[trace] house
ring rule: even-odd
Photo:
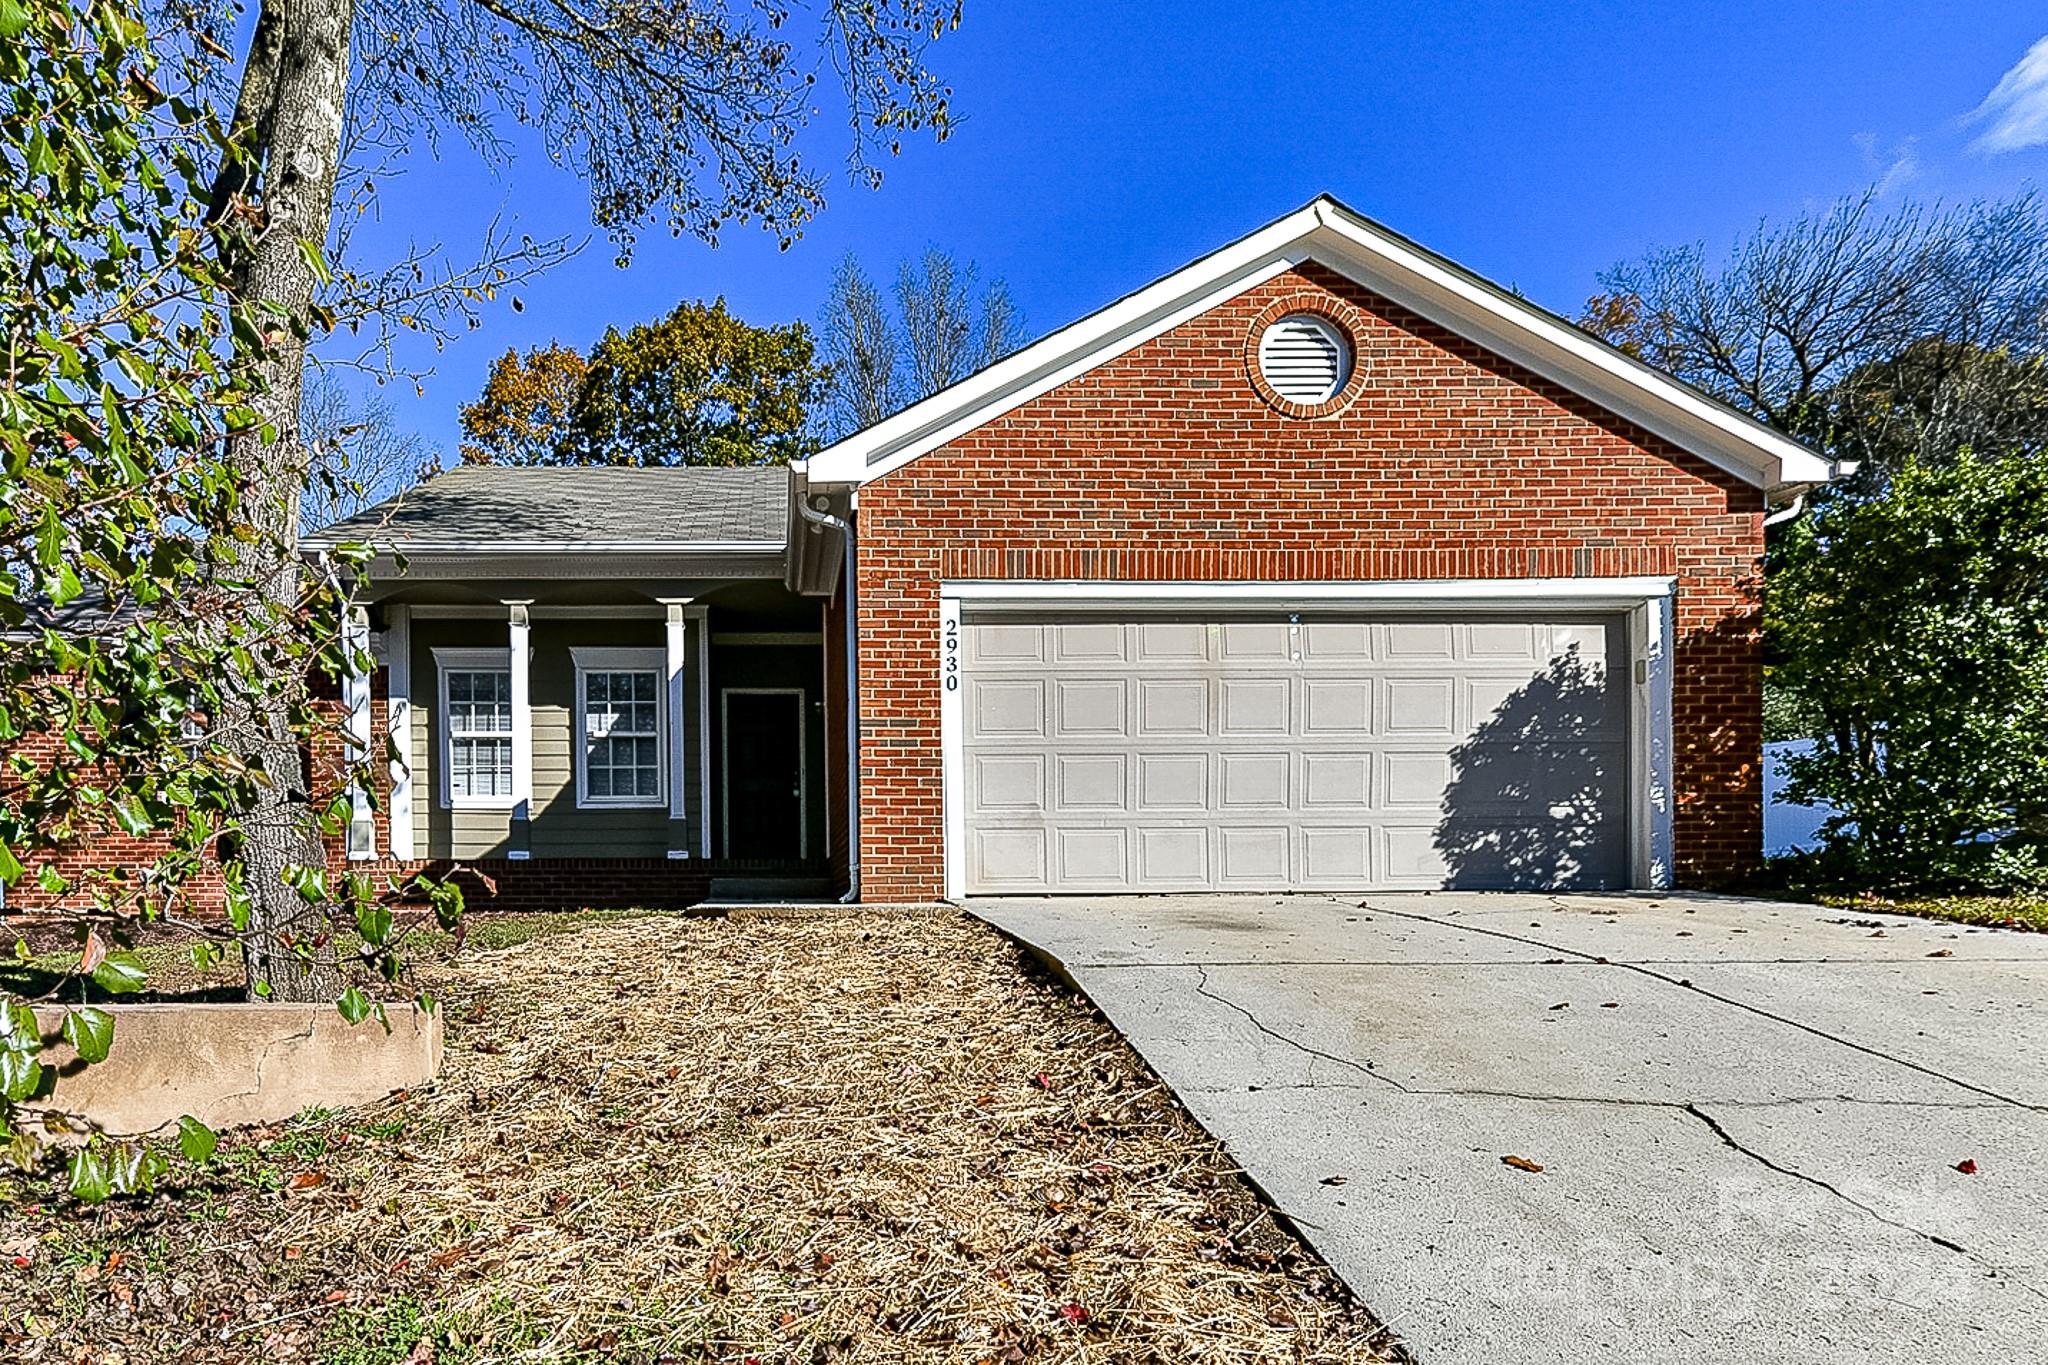
[[[308,540],[311,551],[362,540],[379,547],[355,622],[383,663],[347,687],[354,736],[396,746],[386,791],[359,800],[347,854],[368,864],[463,864],[487,871],[504,903],[687,902],[733,876],[876,902],[984,894],[1462,887],[1608,888],[1727,883],[1753,867],[1760,851],[1759,571],[1767,509],[1831,477],[1823,458],[1324,197],[788,469],[458,469]]]

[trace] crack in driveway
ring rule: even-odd
[[[1871,1206],[1853,1197],[1831,1182],[1797,1168],[1780,1163],[1739,1141],[1716,1119],[1695,1102],[1682,1106],[1683,1111],[1706,1126],[1725,1146],[1777,1174],[1805,1183],[1821,1190],[1882,1224],[1918,1237],[1933,1245],[1961,1256],[1988,1272],[1992,1277],[2015,1286],[2048,1303],[2048,1292],[2023,1279],[2007,1274],[2001,1266],[1947,1237],[1887,1216]]]
[[[1769,1101],[1686,1101],[1550,1094],[1475,1087],[1424,1087],[1410,1085],[1372,1069],[1371,1065],[1308,1045],[1266,1023],[1253,1009],[1219,992],[1210,981],[1206,963],[1178,964],[1197,973],[1196,993],[1234,1012],[1264,1035],[1309,1057],[1309,1079],[1306,1083],[1253,1087],[1257,1092],[1341,1089],[1363,1091],[1372,1087],[1348,1083],[1318,1083],[1312,1078],[1315,1060],[1331,1062],[1406,1095],[1416,1097],[1477,1098],[1668,1111],[1686,1116],[1702,1125],[1724,1146],[1774,1173],[1819,1189],[1881,1224],[1916,1237],[1966,1259],[1998,1279],[2017,1285],[2047,1303],[2048,1292],[2005,1273],[2002,1267],[1950,1238],[1890,1217],[1819,1176],[1778,1161],[1736,1139],[1703,1105],[1757,1109],[1833,1101],[1941,1109],[1989,1109],[2017,1103],[1992,1095],[1997,1102],[1980,1104],[1872,1100],[1862,1102],[1846,1096],[1792,1097]],[[1236,1090],[1190,1090],[1190,1094],[1226,1094]]]
[[[1364,901],[1359,906],[1380,914],[1462,932],[1489,936],[1576,957],[1588,963],[1625,969],[1754,1015],[1807,1033],[1813,1036],[2028,1112],[2048,1112],[2048,1106],[2034,1104],[1821,1028],[1667,974],[1640,963],[1610,959],[1583,950],[1511,932],[1388,908]]]

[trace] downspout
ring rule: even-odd
[[[1796,519],[1804,509],[1808,489],[1801,487],[1789,504],[1766,516],[1762,524],[1767,528]]]
[[[1781,494],[1788,491],[1793,494],[1791,502],[1766,516],[1762,525],[1767,528],[1794,520],[1804,511],[1807,498],[1816,485],[1809,483],[1782,486],[1769,491],[1774,494]],[[1860,469],[1860,461],[1848,460],[1838,460],[1831,463],[1829,476],[1831,480],[1850,477]]]
[[[849,521],[826,512],[806,495],[796,500],[798,515],[818,529],[837,530],[844,540],[843,565],[845,584],[843,619],[846,684],[846,763],[849,890],[840,898],[840,904],[856,904],[860,898],[858,733],[855,571],[854,567],[855,533]],[[828,505],[822,496],[816,502]]]

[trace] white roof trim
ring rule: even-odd
[[[807,463],[812,483],[858,485],[871,481],[1306,260],[1316,260],[1401,305],[1624,418],[1728,472],[1766,489],[1824,482],[1833,476],[1828,462],[1806,447],[1591,337],[1580,329],[1404,239],[1325,196],[910,407],[815,454]]]
[[[1265,607],[1333,608],[1503,609],[1517,606],[1585,610],[1621,609],[1675,595],[1676,580],[1667,576],[1269,582],[1042,580],[950,580],[940,583],[941,600],[957,601],[969,612],[1052,609],[1077,611]]]
[[[405,553],[411,558],[461,557],[530,554],[612,554],[679,555],[779,554],[785,550],[785,541],[664,542],[546,541],[437,541],[417,542],[372,538],[338,538],[321,536],[302,539],[300,548],[310,551],[332,550],[343,545],[365,545],[379,551]]]

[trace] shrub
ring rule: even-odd
[[[1879,497],[1829,499],[1773,546],[1767,609],[1773,641],[1772,684],[1816,724],[1814,750],[1788,763],[1788,796],[1797,802],[1827,802],[1840,812],[1822,826],[1824,864],[1867,885],[2013,887],[2048,883],[2048,462],[2020,457],[2000,460],[1967,455],[1942,469],[1909,464]]]

